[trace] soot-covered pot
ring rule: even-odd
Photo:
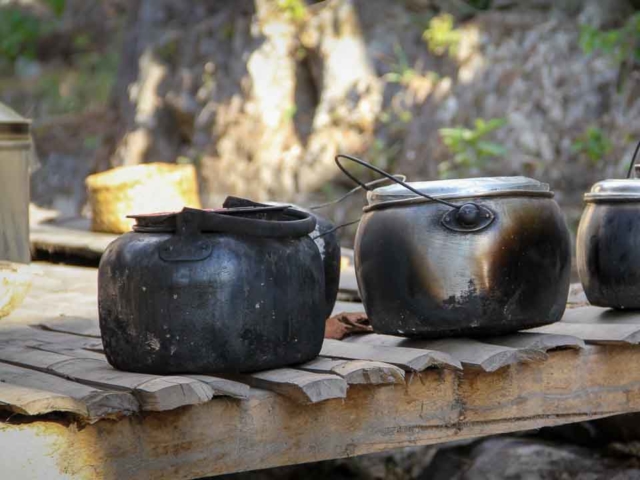
[[[365,309],[376,332],[408,336],[436,337],[499,334],[548,324],[559,320],[564,312],[570,281],[570,237],[564,218],[547,185],[526,177],[497,177],[410,183],[411,191],[401,184],[379,188],[368,193],[368,203],[358,229],[355,245],[355,258],[357,278]]]
[[[628,179],[620,180],[612,179],[596,183],[584,197],[586,205],[581,218],[577,238],[577,256],[578,272],[588,300],[593,305],[618,309],[640,309],[640,179]],[[636,175],[640,173],[636,165]]]
[[[220,211],[185,209],[177,214],[137,216],[135,230],[122,236],[110,245],[101,260],[99,270],[99,317],[105,353],[110,363],[120,370],[161,374],[184,373],[246,372],[279,367],[304,362],[314,358],[320,352],[324,330],[324,269],[318,249],[308,234],[314,230],[316,222],[309,214],[285,207],[227,209]]]
[[[336,226],[328,219],[311,211],[297,205],[289,205],[293,208],[307,213],[315,218],[316,222],[316,228],[309,234],[317,246],[324,264],[325,286],[325,309],[324,314],[326,318],[330,317],[336,302],[339,289],[341,262],[341,251],[340,242],[336,230]],[[230,208],[245,207],[264,207],[270,205],[290,206],[286,204],[272,202],[265,204],[254,202],[240,197],[228,196],[222,207]]]

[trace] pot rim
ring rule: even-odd
[[[517,198],[528,197],[554,198],[554,191],[534,191],[512,190],[497,191],[481,193],[470,196],[463,196],[455,194],[444,195],[438,196],[438,199],[457,200],[463,200],[467,203],[476,199],[507,197],[519,197]],[[385,201],[365,206],[362,211],[366,213],[370,211],[396,207],[411,206],[421,204],[432,204],[436,202],[423,197],[410,197],[412,198]]]
[[[236,208],[213,210],[186,208],[180,212],[163,212],[152,214],[129,215],[128,218],[136,219],[136,223],[133,227],[133,232],[146,234],[155,233],[166,233],[177,234],[180,221],[184,214],[195,214],[198,219],[197,227],[201,233],[227,233],[261,237],[282,238],[303,237],[313,232],[316,226],[316,220],[313,215],[287,206],[279,207],[245,208]],[[260,215],[264,216],[275,215],[280,217],[275,219],[253,218],[247,218],[248,215]]]

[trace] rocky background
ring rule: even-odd
[[[0,0],[0,99],[32,119],[39,165],[32,173],[32,200],[39,207],[57,210],[63,216],[77,216],[86,212],[85,176],[116,166],[158,161],[194,163],[199,171],[202,202],[215,207],[228,194],[311,205],[336,198],[352,187],[332,162],[336,152],[358,155],[380,167],[415,180],[486,175],[527,175],[551,183],[574,231],[582,209],[581,196],[596,180],[624,176],[635,144],[640,138],[640,0],[335,0],[315,1],[293,0]],[[475,479],[640,479],[638,435],[633,432],[634,416],[514,437],[501,437],[457,445],[406,449],[395,453],[238,475],[242,478]],[[364,199],[358,195],[325,211],[337,224],[357,218]],[[344,245],[350,245],[354,226],[343,230]],[[368,180],[376,177],[356,168],[354,173]]]

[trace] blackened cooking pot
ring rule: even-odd
[[[376,332],[408,336],[436,337],[499,334],[548,324],[559,320],[564,312],[570,281],[570,236],[562,214],[547,185],[526,177],[496,177],[412,183],[383,187],[368,192],[368,202],[357,232],[355,244],[356,275],[365,310]]]
[[[158,374],[185,373],[244,372],[280,367],[307,361],[318,355],[323,341],[325,300],[323,264],[318,249],[308,234],[314,230],[316,222],[309,214],[285,207],[268,207],[210,211],[186,209],[177,214],[137,216],[134,231],[121,236],[109,246],[101,260],[99,270],[99,317],[105,353],[109,362],[117,369]]]
[[[621,309],[640,309],[640,179],[608,179],[597,183],[584,195],[585,207],[580,222],[576,241],[578,272],[587,298],[592,305]],[[639,147],[639,144],[632,159],[632,166]],[[636,165],[636,177],[640,172],[640,168]]]
[[[271,202],[267,204],[259,203],[239,197],[228,196],[222,206],[226,208],[251,207],[286,206],[300,210],[314,217],[316,221],[316,227],[309,235],[315,242],[323,261],[325,281],[325,308],[324,315],[327,319],[331,314],[335,305],[339,289],[341,262],[341,249],[336,226],[328,219],[311,211],[297,205],[286,204]]]

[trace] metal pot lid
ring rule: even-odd
[[[640,200],[640,181],[637,179],[607,179],[594,184],[589,192],[584,195],[584,200],[588,202],[603,201],[627,201]]]
[[[0,143],[5,142],[30,142],[30,128],[31,122],[23,117],[7,106],[1,103],[0,104]]]
[[[438,198],[448,199],[493,196],[499,196],[511,194],[530,194],[546,196],[552,196],[549,185],[527,177],[519,176],[511,176],[509,177],[488,177],[417,182],[409,183],[409,185],[422,193]],[[375,189],[367,194],[369,205],[373,205],[390,201],[405,200],[415,198],[422,198],[400,185],[395,184]]]

